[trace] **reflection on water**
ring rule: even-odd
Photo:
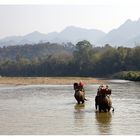
[[[82,128],[83,125],[85,120],[85,114],[84,107],[85,109],[85,104],[76,104],[74,107],[75,111],[74,109],[74,125],[79,128]]]
[[[83,111],[81,110],[85,108],[85,104],[75,104],[75,106],[74,107],[77,112]]]
[[[98,113],[100,112],[96,112],[95,115],[96,120],[96,124],[97,124],[101,135],[102,134],[107,134],[111,133],[111,124],[112,116],[111,112],[106,112],[108,113],[102,112]]]
[[[96,92],[99,85],[95,84],[85,85],[86,95],[88,101],[83,104],[78,105],[74,97],[73,85],[17,85],[0,85],[0,134],[34,134],[61,135],[65,134],[82,135],[99,135],[103,134],[118,135],[130,135],[140,134],[140,82],[117,81],[113,80],[113,81],[107,83],[112,90],[112,98],[113,106],[115,109],[115,113],[103,113],[95,112],[95,100]]]

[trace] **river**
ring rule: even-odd
[[[95,111],[94,100],[99,84],[85,85],[86,95],[87,100],[84,105],[77,105],[74,96],[73,85],[0,85],[0,135],[28,135],[26,134],[35,135],[43,135],[41,134],[50,135],[140,135],[140,83],[120,80],[111,80],[106,82],[112,90],[112,94],[111,96],[115,110],[114,112],[106,113],[100,113]]]

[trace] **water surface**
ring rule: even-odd
[[[86,96],[88,100],[84,105],[77,105],[73,95],[74,93],[72,85],[17,85],[0,85],[0,134],[34,134],[41,134],[52,135],[59,134],[63,135],[67,134],[72,135],[99,135],[103,134],[114,135],[122,135],[129,134],[133,135],[140,134],[140,83],[136,82],[123,81],[119,80],[112,80],[107,82],[113,91],[112,94],[113,105],[115,109],[115,113],[100,113],[95,111],[94,100],[98,86],[98,84],[89,85],[85,85],[86,92]]]

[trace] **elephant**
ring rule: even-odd
[[[75,90],[75,92],[74,96],[77,101],[77,102],[79,105],[81,101],[83,105],[85,101],[85,92],[84,92],[80,90]]]
[[[110,112],[110,109],[113,108],[112,112],[113,110],[114,112],[114,108],[112,106],[112,102],[110,97],[109,96],[99,95],[101,96],[96,96],[95,99],[95,105],[96,111],[98,106],[99,108],[99,112],[103,111],[106,112]]]
[[[74,96],[78,103],[79,105],[81,101],[83,105],[86,99],[85,98],[85,92],[83,86],[79,86],[79,84],[78,83],[74,83],[73,86],[73,87],[75,91],[75,92]]]

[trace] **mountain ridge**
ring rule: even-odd
[[[135,46],[131,46],[134,45],[135,40],[136,37],[140,35],[140,29],[139,31],[140,25],[140,19],[136,20],[137,21],[133,21],[129,19],[127,20],[121,25],[116,29],[114,29],[107,33],[105,37],[98,41],[96,43],[100,45],[109,44],[115,46],[119,46],[128,44],[127,45],[128,47],[132,47],[130,46],[134,47]],[[130,45],[129,42],[127,41],[131,40],[131,41]],[[139,42],[140,44],[140,40],[136,40]],[[133,38],[134,40],[132,40]]]
[[[96,46],[104,46],[105,44],[109,44],[113,46],[120,46],[133,47],[137,44],[140,44],[140,18],[137,20],[133,21],[130,19],[127,20],[117,28],[115,29],[113,29],[107,33],[97,29],[89,29],[73,26],[69,26],[59,32],[51,32],[47,34],[43,33],[38,32],[40,31],[35,31],[25,35],[21,36],[11,36],[0,39],[0,47],[6,46],[17,45],[32,44],[36,44],[41,42],[60,43],[73,42],[71,43],[75,44],[79,41],[83,40],[87,40]]]
[[[8,42],[10,43],[9,45],[22,45],[30,42],[32,44],[42,42],[60,43],[66,42],[70,42],[75,43],[81,40],[85,39],[93,43],[94,42],[98,39],[104,36],[105,34],[104,32],[96,29],[87,29],[74,26],[69,26],[60,32],[52,32],[47,34],[41,33],[37,31],[34,31],[30,33],[23,36],[11,36],[1,39],[0,40],[0,46],[4,45],[7,46]],[[10,42],[8,41],[12,41],[14,42]]]

